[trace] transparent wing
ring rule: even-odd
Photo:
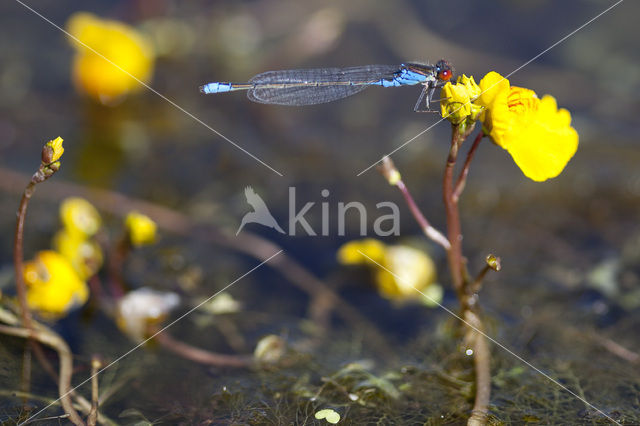
[[[390,65],[368,65],[357,67],[271,71],[256,75],[248,83],[254,86],[248,91],[248,98],[254,102],[295,106],[308,105],[324,103],[350,96],[363,90],[381,79],[390,79],[401,67]]]

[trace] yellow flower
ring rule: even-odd
[[[81,236],[88,237],[94,235],[99,229],[101,225],[101,218],[98,212],[93,205],[83,198],[75,197],[71,197],[64,200],[60,207],[60,216],[65,229],[70,233],[80,234]]]
[[[71,263],[79,277],[84,280],[94,275],[100,268],[103,262],[103,254],[101,248],[95,241],[85,238],[85,236],[78,233],[68,232],[65,228],[54,235],[53,245],[54,249],[63,256]]]
[[[476,103],[486,109],[482,118],[485,133],[498,145],[508,151],[518,166],[526,176],[535,181],[541,181],[558,176],[578,149],[578,134],[571,126],[571,114],[565,109],[558,109],[556,101],[552,96],[546,95],[540,100],[532,90],[509,85],[509,80],[492,71],[481,80],[480,85],[482,92]]]
[[[424,293],[426,289],[434,283],[436,278],[436,269],[434,264],[430,257],[420,250],[408,246],[400,245],[387,247],[383,264],[385,269],[379,268],[376,273],[376,279],[379,290],[383,296],[391,300],[410,300],[423,299],[424,297],[420,292]]]
[[[470,99],[474,101],[478,98],[481,93],[481,89],[476,83],[472,75],[470,78],[463,74],[463,75],[458,77],[457,82],[456,80],[457,85],[461,85],[465,88]]]
[[[429,256],[422,251],[406,245],[398,245],[388,246],[379,241],[371,239],[348,242],[338,250],[338,260],[344,264],[369,264],[375,271],[375,279],[377,287],[382,296],[393,301],[402,302],[410,300],[419,300],[430,306],[434,306],[442,300],[442,288],[435,283],[436,275],[435,265]]]
[[[471,102],[467,88],[463,85],[447,82],[443,87],[441,91],[441,113],[443,118],[446,118],[454,124],[459,124],[466,120],[471,113]]]
[[[73,66],[73,76],[76,87],[102,103],[108,104],[129,93],[138,90],[143,87],[136,79],[145,83],[149,82],[153,73],[154,59],[154,52],[150,41],[144,36],[131,27],[118,21],[102,19],[92,14],[84,12],[78,12],[71,16],[67,22],[66,27],[69,33],[73,36],[72,43],[76,50],[76,54]]]
[[[340,263],[348,265],[370,263],[375,262],[379,263],[383,262],[386,248],[385,244],[375,239],[367,238],[369,239],[357,240],[351,241],[341,246],[338,251],[337,256]],[[367,254],[364,257],[362,253]]]
[[[442,117],[448,119],[452,124],[459,125],[468,120],[471,124],[478,119],[483,108],[473,102],[477,99],[481,92],[480,88],[475,82],[474,78],[463,75],[457,78],[456,84],[446,83],[441,92],[441,111]]]
[[[63,140],[61,137],[57,137],[57,138],[46,143],[45,148],[42,159],[44,164],[49,164],[54,163],[60,159],[64,151],[63,144]]]
[[[157,225],[152,219],[147,216],[137,212],[130,212],[127,216],[125,222],[125,226],[127,230],[131,244],[135,247],[137,247],[153,243],[156,238]]]
[[[89,293],[86,283],[79,278],[69,261],[57,252],[49,250],[39,252],[34,260],[24,263],[24,277],[27,288],[27,301],[30,308],[39,311],[44,317],[57,318],[65,315],[70,309],[83,304],[87,301]]]

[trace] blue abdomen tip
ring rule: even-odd
[[[200,92],[207,94],[221,93],[231,91],[232,87],[231,83],[223,83],[216,82],[212,83],[209,83],[200,87]]]

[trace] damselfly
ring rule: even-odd
[[[371,86],[395,87],[422,84],[423,90],[413,110],[420,111],[420,105],[425,98],[427,111],[436,88],[442,85],[452,77],[453,69],[449,62],[441,60],[434,65],[408,63],[397,66],[391,65],[370,65],[346,68],[328,68],[270,71],[256,75],[246,83],[216,82],[209,83],[200,87],[201,93],[210,94],[242,90],[247,90],[248,98],[252,101],[261,103],[297,106],[319,104],[329,102],[353,95]]]

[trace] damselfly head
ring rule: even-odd
[[[435,66],[436,71],[438,79],[442,81],[446,81],[450,80],[453,75],[454,71],[453,66],[447,61],[443,59],[437,62]]]

